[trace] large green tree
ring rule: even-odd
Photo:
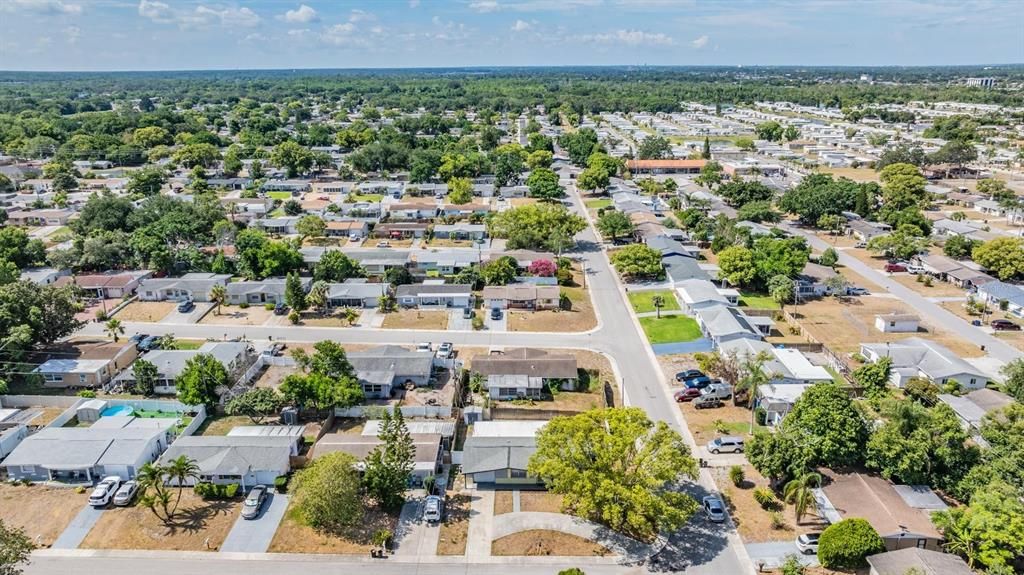
[[[294,178],[310,170],[313,163],[313,154],[309,149],[292,140],[286,140],[273,149],[270,156],[271,163],[275,166],[285,169],[289,178]]]
[[[946,542],[946,550],[964,556],[970,567],[995,568],[1014,565],[1024,554],[1024,504],[1021,500],[1019,491],[1002,482],[994,482],[973,495],[968,506],[933,513],[932,520],[941,531]]]
[[[599,216],[596,222],[596,227],[604,237],[614,240],[618,238],[632,234],[634,230],[634,226],[627,214],[617,210],[607,210]]]
[[[410,475],[414,468],[415,448],[412,438],[405,423],[400,407],[395,405],[390,412],[385,411],[379,425],[378,437],[382,443],[374,448],[366,457],[363,484],[368,493],[376,499],[382,507],[389,509],[398,509],[404,501]]]
[[[338,282],[342,282],[350,278],[357,278],[366,276],[365,272],[359,263],[340,250],[330,250],[323,253],[320,259],[314,266],[314,281]]]
[[[659,279],[665,275],[660,252],[643,244],[631,244],[612,253],[610,258],[613,265],[622,277],[631,281],[649,279]]]
[[[1007,281],[1024,277],[1024,239],[1017,237],[1003,237],[988,241],[974,248],[971,255],[973,260],[983,268],[994,274],[1001,280]]]
[[[573,236],[586,228],[586,221],[581,217],[568,211],[565,207],[559,204],[535,204],[512,208],[496,214],[487,220],[487,226],[491,236],[506,239],[508,249],[544,249],[559,252],[573,245]]]
[[[360,493],[361,485],[355,458],[348,454],[340,452],[332,452],[318,457],[309,465],[297,472],[292,482],[292,504],[297,516],[304,524],[319,530],[329,532],[340,532],[358,525],[363,518],[363,506]]]
[[[529,189],[529,193],[530,197],[546,201],[552,201],[565,196],[565,191],[559,184],[559,176],[549,168],[537,168],[531,173],[526,182]]]
[[[36,548],[22,529],[7,525],[0,518],[0,575],[20,575],[22,571],[22,566],[28,564],[31,552]]]
[[[225,412],[230,415],[243,415],[249,417],[253,423],[259,425],[267,418],[277,413],[283,405],[283,399],[277,391],[271,388],[253,388],[229,400],[225,408]]]
[[[857,465],[862,459],[869,432],[867,422],[860,410],[853,402],[846,390],[833,383],[821,383],[812,386],[803,393],[782,423],[784,428],[804,435],[812,454],[812,464],[833,467]]]
[[[553,418],[537,435],[537,450],[530,460],[528,471],[543,480],[550,491],[562,495],[565,507],[579,515],[648,541],[659,533],[673,531],[682,525],[696,509],[696,502],[689,496],[670,487],[678,481],[696,477],[696,465],[683,439],[663,422],[653,422],[639,408],[607,408],[593,410],[574,416]]]
[[[208,409],[212,409],[216,404],[218,397],[218,389],[230,385],[229,376],[223,364],[212,355],[203,352],[187,360],[184,368],[175,381],[179,400],[187,405],[206,405]]]
[[[822,565],[829,568],[843,568],[852,569],[864,566],[867,556],[883,552],[885,548],[883,541],[877,532],[867,520],[859,518],[851,518],[842,520],[829,526],[822,533],[819,540],[818,555]]]

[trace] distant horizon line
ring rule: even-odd
[[[1024,62],[1018,63],[930,64],[901,65],[897,64],[878,65],[866,64],[839,64],[835,65],[821,64],[810,65],[800,64],[577,64],[555,65],[481,65],[459,66],[425,66],[343,67],[209,68],[102,69],[84,70],[28,70],[0,69],[0,74],[119,74],[225,72],[320,72],[343,71],[462,71],[485,70],[525,70],[594,69],[714,69],[724,70],[761,69],[854,70],[970,69],[983,69],[987,68],[1006,69],[1024,68]]]

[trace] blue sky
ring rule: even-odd
[[[947,2],[923,0],[381,0],[259,0],[228,2],[209,0],[0,0],[0,70],[152,70],[185,69],[400,67],[520,65],[926,65],[1024,62],[1024,0],[990,0]]]

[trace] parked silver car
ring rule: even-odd
[[[129,480],[122,485],[115,493],[113,499],[113,505],[118,506],[129,506],[139,491],[139,484],[134,480]]]
[[[247,520],[257,518],[267,497],[267,490],[266,486],[258,485],[251,490],[244,501],[241,513],[242,518]]]

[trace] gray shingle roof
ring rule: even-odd
[[[905,575],[916,570],[925,575],[972,575],[973,572],[961,558],[955,555],[913,547],[877,554],[867,558],[873,573],[880,575]]]
[[[922,338],[913,337],[887,344],[883,343],[863,344],[863,347],[872,351],[881,357],[887,356],[892,358],[892,369],[911,368],[917,369],[932,379],[938,380],[962,374],[968,374],[987,379],[986,375],[942,345]]]
[[[574,379],[578,377],[576,357],[571,354],[561,353],[551,353],[541,349],[519,348],[503,354],[495,354],[475,357],[472,362],[472,370],[486,376],[497,375],[524,375],[536,377],[555,379]]]
[[[243,475],[250,472],[265,471],[286,472],[289,468],[289,457],[296,438],[285,436],[185,436],[177,439],[159,459],[165,463],[183,455],[195,461],[203,474],[230,475]]]
[[[464,473],[475,473],[507,469],[526,470],[530,456],[536,452],[536,441],[534,437],[468,437],[464,443],[462,469]]]

